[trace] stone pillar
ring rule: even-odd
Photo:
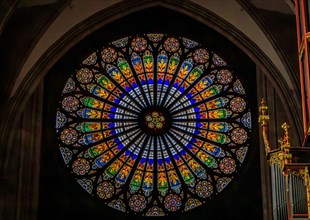
[[[10,131],[10,137],[8,143],[5,143],[6,146],[0,146],[6,149],[2,151],[4,154],[4,161],[0,162],[2,163],[0,179],[0,219],[7,220],[35,220],[37,215],[39,192],[40,152],[41,148],[42,126],[43,91],[43,83],[41,83],[28,101],[25,107],[21,112],[21,114],[16,116],[12,131]]]

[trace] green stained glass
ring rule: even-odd
[[[251,109],[242,83],[230,65],[208,48],[197,42],[183,37],[151,33],[138,36],[128,36],[104,45],[99,45],[97,50],[80,56],[86,57],[71,75],[64,84],[56,114],[56,129],[60,153],[69,170],[82,188],[105,204],[120,211],[145,216],[162,216],[195,209],[214,197],[226,187],[240,168],[248,151],[252,150],[249,144],[251,136]]]

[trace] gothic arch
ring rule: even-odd
[[[97,13],[82,21],[65,34],[50,47],[43,54],[40,58],[22,78],[22,83],[17,85],[14,90],[4,117],[3,116],[4,125],[1,134],[1,140],[5,147],[13,148],[12,139],[14,139],[14,133],[8,134],[18,126],[19,120],[16,116],[22,113],[30,98],[35,91],[42,82],[44,77],[63,55],[79,42],[92,33],[104,26],[112,23],[122,17],[136,12],[155,7],[161,7],[176,11],[202,23],[212,28],[221,34],[225,36],[232,42],[240,48],[257,64],[260,69],[264,70],[269,80],[273,82],[284,105],[289,106],[286,110],[291,122],[293,128],[300,138],[302,136],[301,121],[299,115],[299,102],[290,95],[290,90],[286,89],[289,87],[279,70],[265,54],[255,43],[239,30],[229,23],[212,12],[201,6],[187,1],[181,4],[177,1],[170,0],[150,1],[137,0],[135,1],[125,1],[112,6]],[[3,163],[7,164],[12,155],[4,155]],[[296,96],[299,97],[299,91],[294,91]],[[5,151],[10,153],[10,150]]]
[[[183,2],[180,5],[177,1],[165,0],[163,1],[128,1],[119,3],[103,10],[93,15],[81,22],[65,34],[47,50],[43,54],[38,61],[30,70],[26,75],[21,78],[23,83],[15,85],[13,89],[13,95],[8,106],[5,119],[4,128],[1,134],[1,139],[4,141],[10,125],[12,125],[12,118],[15,117],[16,113],[21,112],[27,100],[48,71],[57,61],[62,56],[74,45],[93,32],[101,27],[114,21],[123,16],[145,9],[158,6],[177,11],[194,19],[214,29],[225,36],[252,58],[257,65],[267,74],[268,79],[272,81],[285,106],[291,106],[287,109],[290,120],[299,137],[301,137],[301,121],[299,116],[298,101],[291,96],[286,83],[281,74],[270,59],[265,54],[254,42],[229,23],[212,12],[196,4],[189,2]],[[296,96],[299,97],[299,92],[295,91]]]

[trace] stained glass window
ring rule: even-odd
[[[182,37],[163,34],[145,34],[143,35],[126,37],[112,42],[87,55],[66,82],[60,98],[56,118],[56,129],[60,152],[66,165],[78,184],[91,195],[100,199],[103,203],[120,211],[147,216],[162,216],[189,210],[201,205],[218,194],[230,183],[241,166],[248,150],[251,133],[251,113],[245,90],[232,67],[213,51],[192,40]]]

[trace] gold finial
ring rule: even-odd
[[[286,145],[290,145],[289,140],[289,132],[288,134],[289,125],[285,122],[281,127],[284,129],[285,133],[284,137],[284,141]]]
[[[265,98],[262,98],[261,105],[259,108],[259,110],[261,114],[259,117],[259,122],[262,126],[267,125],[268,121],[269,121],[269,117],[268,112],[267,113],[268,108],[264,99]]]
[[[283,138],[282,138],[278,140],[280,144],[281,148],[290,148],[289,133],[288,131],[289,127],[289,126],[286,122],[282,124],[281,128],[283,128],[284,132],[285,132]]]
[[[291,163],[292,158],[292,154],[290,153],[290,149],[289,136],[288,129],[289,127],[287,123],[286,122],[282,124],[281,129],[282,127],[285,133],[283,137],[284,138],[279,139],[280,146],[282,157],[282,169],[283,169],[285,165]],[[286,175],[287,173],[285,170],[284,174]]]
[[[268,127],[269,118],[268,111],[267,113],[268,108],[264,99],[265,98],[262,98],[261,105],[259,108],[260,113],[261,113],[259,117],[259,123],[260,123],[262,127],[262,131],[263,137],[265,148],[266,154],[270,152],[271,148],[270,150],[269,142]]]

